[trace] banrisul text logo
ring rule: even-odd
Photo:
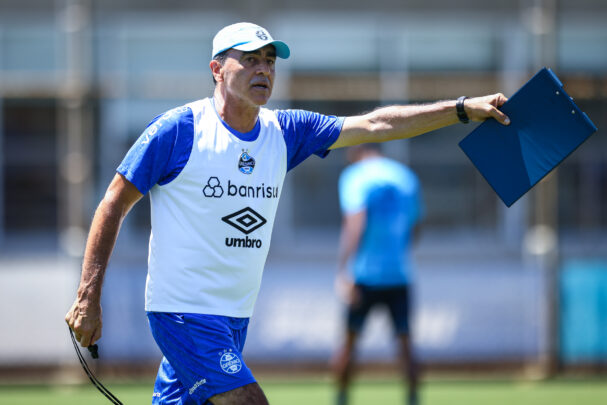
[[[241,155],[240,155],[238,163],[238,167],[240,171],[241,172],[245,174],[250,174],[252,173],[255,166],[255,159],[251,156],[249,155],[247,150],[243,150]]]
[[[217,176],[211,176],[207,181],[202,190],[205,197],[210,198],[221,198],[222,196],[250,198],[257,199],[275,199],[279,197],[279,187],[266,185],[263,181],[260,185],[248,185],[235,183],[230,180],[228,180],[227,184],[221,182]]]
[[[238,211],[223,217],[221,220],[230,225],[246,235],[242,238],[226,237],[225,242],[226,246],[230,247],[245,248],[262,248],[262,241],[259,239],[250,238],[247,236],[267,223],[266,219],[250,207],[247,207]]]

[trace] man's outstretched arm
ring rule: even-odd
[[[75,333],[75,337],[83,347],[87,347],[95,343],[101,336],[102,323],[101,302],[101,292],[105,271],[112,252],[123,220],[131,208],[143,196],[136,187],[120,174],[116,174],[108,188],[104,197],[96,210],[89,233],[84,254],[80,284],[77,292],[77,296],[65,319],[69,326]]]
[[[456,100],[451,101],[442,101],[430,104],[395,106],[382,107],[364,115],[346,117],[339,137],[329,149],[351,146],[363,143],[374,142],[381,142],[398,139],[409,138],[457,123]],[[499,93],[494,95],[466,99],[464,103],[465,110],[470,120],[475,121],[483,121],[489,118],[493,118],[504,125],[508,125],[510,121],[498,108],[506,102],[507,98],[503,94]]]

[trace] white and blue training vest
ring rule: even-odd
[[[149,187],[151,206],[151,230],[145,300],[145,311],[215,314],[236,317],[250,317],[259,291],[263,270],[268,252],[275,215],[286,172],[312,153],[324,156],[339,134],[344,119],[294,110],[284,111],[260,110],[256,137],[240,137],[224,123],[215,111],[212,100],[206,98],[169,111],[151,124],[130,151],[118,170],[144,194]],[[179,155],[177,142],[190,136],[191,153]],[[172,140],[155,140],[171,127]],[[159,168],[169,175],[151,175],[147,172]],[[174,165],[180,166],[178,171],[165,168]],[[146,165],[153,165],[153,169],[145,169]],[[166,158],[161,153],[172,153]],[[155,184],[141,185],[147,181]]]

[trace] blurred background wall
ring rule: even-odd
[[[256,21],[292,47],[292,58],[279,62],[272,108],[303,108],[335,115],[354,115],[384,104],[428,101],[501,92],[509,97],[542,66],[550,66],[565,84],[565,89],[600,129],[550,176],[511,208],[506,208],[456,145],[474,126],[457,125],[413,140],[392,142],[384,148],[387,155],[409,164],[421,179],[427,211],[422,237],[416,247],[415,344],[424,363],[456,366],[513,364],[544,372],[565,367],[607,364],[607,26],[607,4],[602,0],[524,0],[508,2],[425,0],[330,1],[254,0],[249,1],[61,0],[3,0],[0,4],[0,352],[0,370],[24,366],[58,368],[75,363],[63,317],[74,298],[85,237],[94,209],[126,151],[152,118],[170,108],[211,94],[213,87],[208,67],[213,34],[223,26],[238,21]],[[341,305],[332,290],[340,216],[335,185],[346,155],[338,150],[325,159],[311,158],[287,176],[261,292],[245,352],[251,362],[270,364],[326,364],[341,337]],[[125,222],[107,276],[104,291],[104,336],[101,343],[102,359],[109,363],[147,364],[159,360],[143,310],[149,216],[147,197],[135,207]],[[377,312],[366,329],[360,356],[368,362],[388,362],[395,356],[386,316]]]

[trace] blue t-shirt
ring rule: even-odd
[[[176,178],[187,163],[193,146],[194,128],[194,120],[192,112],[188,107],[178,107],[155,118],[130,149],[117,169],[119,173],[125,176],[142,194],[146,194],[155,184],[164,185]],[[315,154],[323,158],[329,153],[328,149],[336,140],[340,134],[344,119],[343,117],[329,116],[303,110],[275,110],[287,148],[287,170],[291,170],[311,155]],[[243,133],[234,130],[221,120],[225,127],[242,141],[255,141],[260,134],[259,121],[251,132]]]
[[[342,172],[339,182],[340,205],[344,214],[351,214],[366,210],[366,223],[357,251],[351,260],[350,268],[354,282],[370,286],[382,287],[407,284],[410,280],[411,265],[408,253],[412,228],[419,222],[423,215],[420,188],[418,179],[410,169],[396,161],[382,157],[374,157],[352,164]]]

